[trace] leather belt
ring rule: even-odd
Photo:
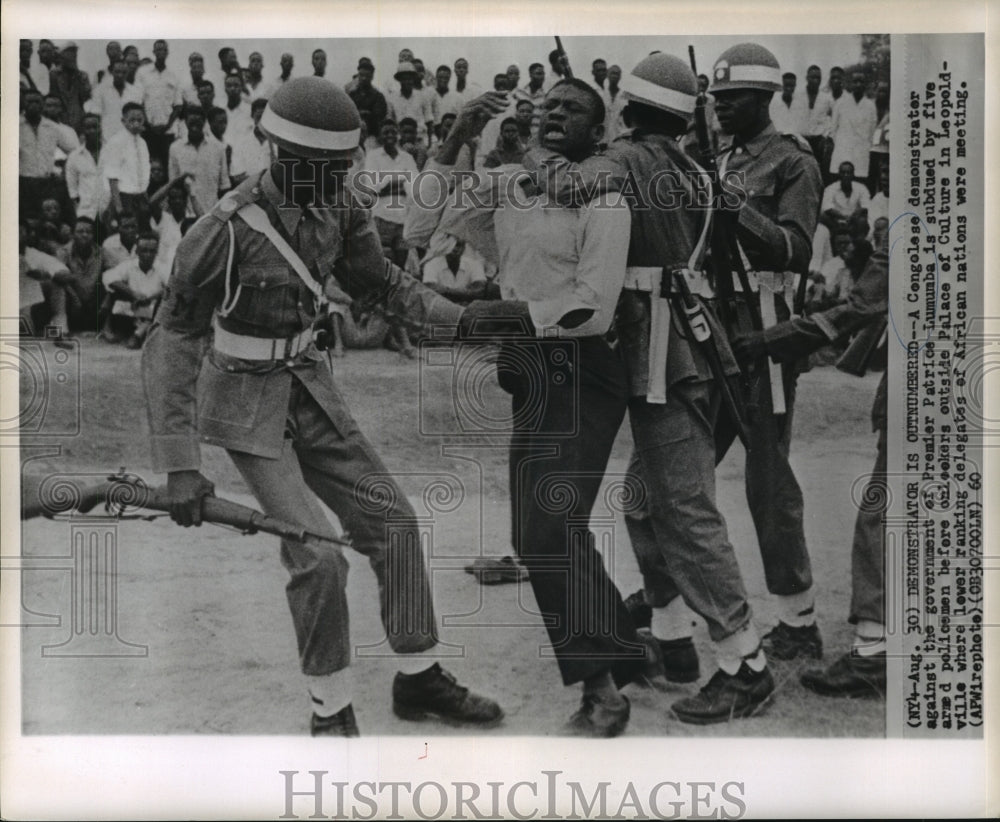
[[[292,337],[286,338],[266,338],[247,336],[229,332],[216,323],[214,329],[214,346],[215,350],[228,356],[246,360],[271,360],[288,359],[296,356],[307,348],[313,341],[313,329],[309,328]]]

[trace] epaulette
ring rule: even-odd
[[[222,222],[227,222],[244,206],[260,199],[264,195],[258,182],[251,185],[247,181],[226,193],[215,205],[210,212],[214,217]]]
[[[806,139],[797,133],[788,132],[780,134],[782,137],[793,142],[802,150],[812,155],[812,148]]]

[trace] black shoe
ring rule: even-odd
[[[393,711],[399,718],[416,721],[433,718],[455,725],[471,724],[488,727],[498,724],[504,717],[502,709],[494,700],[473,693],[457,683],[455,678],[436,663],[425,671],[412,675],[397,673],[393,685]]]
[[[769,657],[782,660],[790,660],[800,657],[807,657],[815,659],[822,659],[822,640],[816,623],[801,627],[794,627],[780,621],[777,625],[762,638],[763,649]]]
[[[651,624],[652,612],[652,608],[646,602],[644,591],[640,589],[627,597],[623,602],[636,628],[649,628]]]
[[[348,704],[344,709],[328,717],[321,717],[314,713],[311,718],[310,729],[312,736],[327,736],[360,737],[352,705]]]
[[[756,673],[744,661],[736,674],[731,675],[719,669],[697,695],[679,700],[671,706],[672,713],[683,722],[702,725],[726,722],[732,719],[749,717],[770,698],[776,687],[768,667]]]
[[[566,726],[566,730],[570,735],[606,738],[618,736],[626,729],[630,715],[630,701],[622,695],[623,702],[622,706],[609,706],[602,702],[593,694],[584,693],[580,709],[573,714]]]
[[[826,696],[865,697],[884,697],[886,690],[886,656],[884,652],[871,656],[861,656],[849,651],[825,669],[818,669],[805,672],[800,679],[803,686],[819,694]]]
[[[688,683],[697,681],[700,675],[699,660],[691,637],[666,641],[657,639],[646,629],[637,631],[638,637],[646,646],[646,654],[641,673],[636,681],[642,685],[664,691],[671,689],[671,683]]]

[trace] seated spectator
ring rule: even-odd
[[[102,272],[114,267],[124,261],[135,257],[137,252],[138,225],[137,218],[131,214],[124,214],[118,222],[118,232],[105,239],[101,246],[101,266]]]
[[[428,157],[428,150],[421,145],[418,135],[419,131],[416,121],[411,118],[404,118],[399,124],[399,147],[413,157],[418,170],[422,170]]]
[[[97,114],[89,113],[84,115],[82,123],[82,144],[68,156],[65,168],[65,177],[68,194],[78,216],[84,216],[96,221],[110,204],[110,190],[101,168],[102,147],[101,142],[101,119]]]
[[[124,128],[106,143],[104,154],[104,174],[108,181],[111,197],[111,211],[120,221],[123,214],[128,213],[136,215],[141,229],[148,228],[149,210],[147,193],[150,177],[150,159],[147,145],[141,135],[145,125],[145,117],[141,103],[127,103],[123,108],[123,120]]]
[[[50,289],[54,277],[67,272],[66,266],[58,259],[42,252],[34,247],[35,238],[26,218],[22,215],[19,219],[19,312],[22,331],[26,336],[41,336],[46,325],[50,324],[64,334],[68,332],[64,306],[58,304],[52,305],[47,298],[46,289]]]
[[[484,168],[494,168],[504,165],[520,165],[526,150],[521,141],[517,119],[509,117],[502,121],[498,145],[486,154],[483,164]]]
[[[852,252],[852,244],[850,234],[842,231],[835,234],[833,238],[833,244],[834,256],[823,266],[821,273],[825,282],[825,291],[822,305],[810,306],[814,310],[822,310],[836,304],[844,301],[853,284],[850,266],[850,256]]]
[[[167,283],[170,272],[157,262],[158,240],[155,234],[148,232],[138,237],[136,258],[125,261],[105,272],[103,276],[103,283],[108,292],[108,301],[112,303],[108,321],[102,333],[102,339],[113,344],[127,339],[126,346],[131,349],[141,348],[149,329],[158,302]]]
[[[464,241],[444,232],[435,232],[431,239],[427,254],[422,263],[423,283],[454,302],[467,303],[484,297],[487,279],[482,259],[478,253]]]
[[[95,222],[86,216],[79,216],[76,220],[71,241],[58,250],[57,256],[68,271],[54,277],[54,287],[62,290],[60,301],[64,305],[69,330],[74,333],[98,331],[101,298],[101,255],[95,242]]]
[[[36,227],[37,248],[47,254],[55,256],[58,249],[70,240],[72,233],[71,227],[62,220],[62,211],[59,201],[54,198],[47,198],[42,202],[41,211],[41,217]]]
[[[514,119],[518,127],[518,131],[519,137],[525,150],[530,146],[537,132],[534,123],[534,104],[529,100],[520,100],[516,102]]]
[[[205,134],[205,119],[200,109],[192,109],[186,114],[187,139],[174,141],[169,150],[168,177],[173,180],[189,174],[192,181],[191,194],[197,201],[199,207],[204,213],[211,209],[229,187],[229,169],[223,145]]]
[[[414,157],[398,147],[399,132],[395,122],[387,119],[383,124],[379,137],[380,145],[368,153],[365,159],[363,181],[366,189],[376,195],[371,212],[381,240],[384,255],[401,267],[406,264],[408,249],[403,240],[403,224],[405,220],[407,197],[410,182],[418,171]]]
[[[839,219],[849,219],[856,211],[869,208],[870,197],[866,187],[854,181],[854,167],[852,163],[845,161],[838,166],[838,180],[827,187],[824,192],[821,205],[821,215],[830,227]]]
[[[267,104],[266,98],[257,98],[251,105],[251,114],[253,121],[253,129],[237,141],[233,146],[232,165],[230,169],[233,186],[239,185],[243,180],[268,168],[271,163],[270,144],[266,135],[259,128],[260,119]]]

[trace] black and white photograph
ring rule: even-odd
[[[2,577],[4,818],[636,818],[991,816],[989,632],[991,468],[1000,326],[987,281],[992,50],[986,3],[957,3],[951,18],[939,7],[856,3],[523,5],[508,16],[486,4],[234,4],[182,5],[5,5],[3,65],[4,260],[12,271],[15,214],[19,279],[2,278]]]

